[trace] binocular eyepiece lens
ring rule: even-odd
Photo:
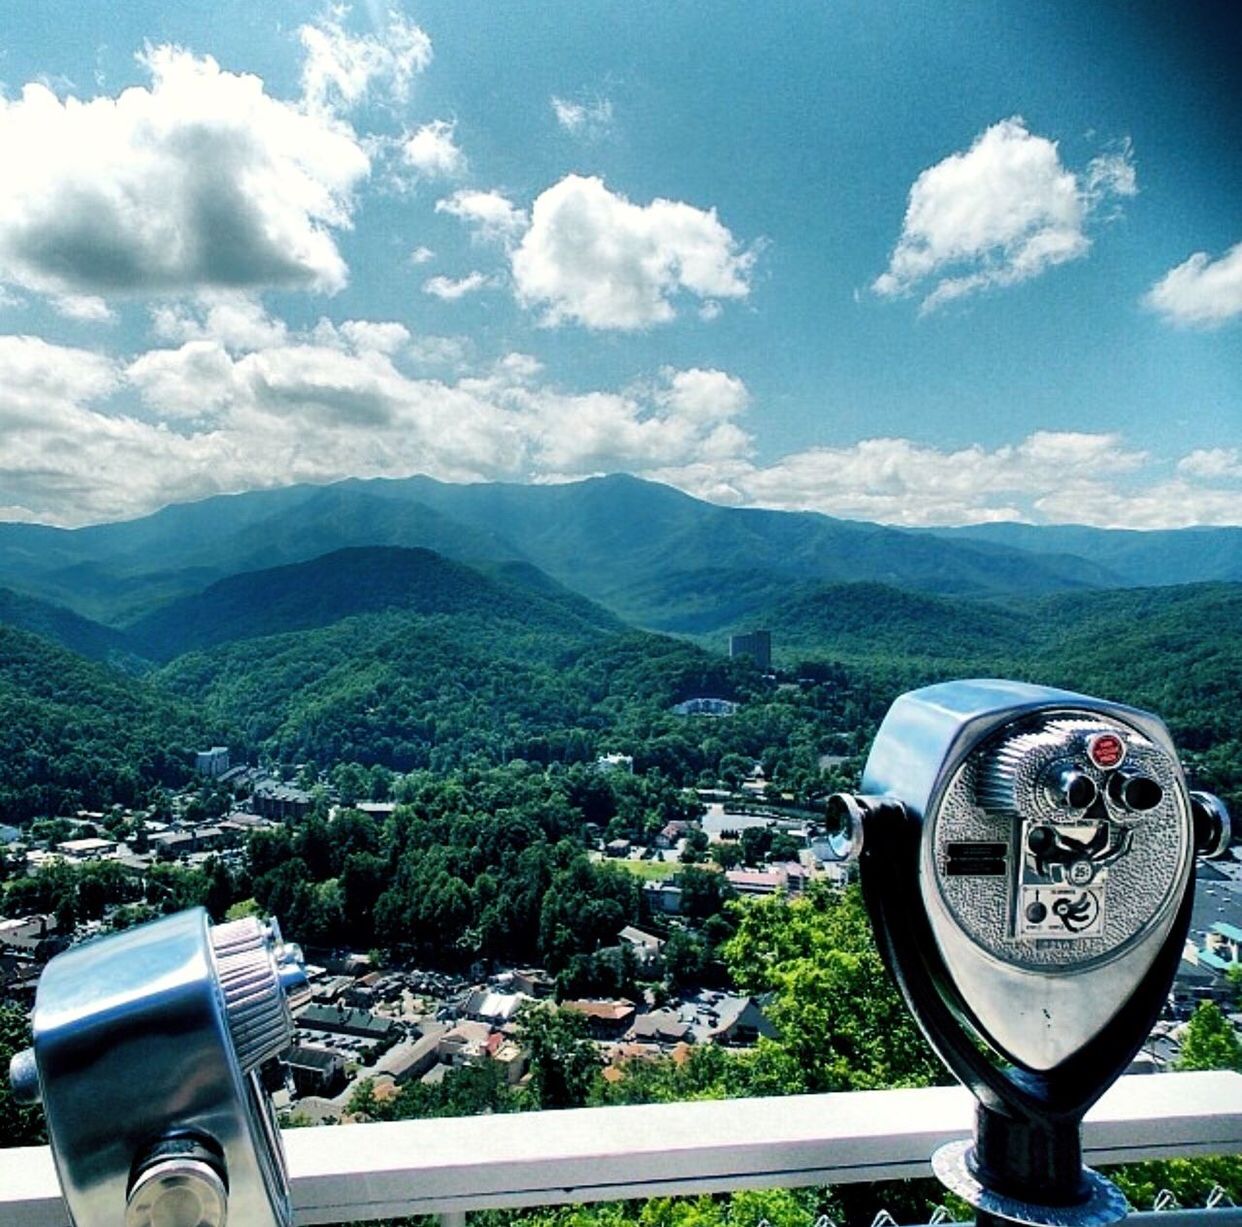
[[[1085,810],[1095,803],[1098,796],[1098,790],[1095,782],[1091,776],[1082,771],[1072,767],[1065,767],[1054,774],[1049,784],[1049,791],[1054,802],[1061,808],[1076,810]]]
[[[1146,813],[1160,805],[1164,796],[1164,789],[1154,778],[1136,773],[1118,771],[1111,776],[1108,783],[1108,798],[1116,805],[1135,813]]]

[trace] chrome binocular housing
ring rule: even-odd
[[[292,1217],[283,1152],[271,1102],[259,1080],[259,1066],[288,1048],[293,1036],[292,1005],[307,984],[299,949],[283,942],[277,923],[250,918],[215,926],[201,907],[75,947],[51,960],[39,981],[33,1018],[33,1048],[13,1057],[9,1078],[19,1101],[42,1102],[62,1190],[74,1227],[225,1227],[227,1220],[250,1227],[291,1227]]]
[[[1195,856],[1223,854],[1231,839],[1229,814],[1217,797],[1189,791],[1167,728],[1151,713],[1071,692],[998,680],[974,680],[932,686],[899,696],[884,719],[863,772],[862,795],[837,794],[829,803],[830,845],[838,857],[860,861],[863,891],[882,952],[918,1021],[943,1059],[981,1100],[975,1146],[942,1165],[952,1187],[997,1221],[1038,1221],[1040,1189],[1059,1207],[1047,1221],[1104,1224],[1119,1218],[1111,1186],[1081,1168],[1077,1123],[1142,1044],[1167,996],[1190,918]],[[1003,1195],[1036,1217],[1008,1219],[986,1197]],[[1025,1156],[1028,1170],[1014,1174],[1014,1155]],[[991,1050],[994,1060],[980,1054],[978,1039]]]

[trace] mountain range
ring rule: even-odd
[[[930,531],[904,530],[813,514],[722,507],[695,499],[670,487],[622,475],[560,485],[446,484],[423,477],[293,487],[218,497],[165,509],[140,519],[75,529],[23,524],[0,524],[0,585],[23,597],[46,601],[132,636],[128,643],[143,655],[147,635],[161,658],[175,646],[167,628],[192,608],[178,603],[232,577],[301,563],[355,547],[392,547],[433,551],[445,559],[532,584],[556,584],[643,628],[685,635],[716,636],[766,617],[774,607],[825,584],[869,582],[944,597],[994,598],[1242,579],[1242,528],[1198,529],[1153,533],[1005,524]],[[257,579],[212,595],[210,601],[242,600],[246,583],[273,592]],[[0,618],[28,626],[34,611],[10,609]],[[381,599],[374,586],[364,585],[368,600]]]
[[[722,657],[728,632],[764,626],[772,631],[777,662],[850,678],[835,695],[842,730],[866,723],[901,689],[943,677],[987,674],[1026,678],[1123,699],[1163,712],[1184,744],[1233,763],[1229,697],[1242,686],[1242,529],[1145,534],[1003,525],[940,532],[905,531],[814,515],[717,507],[656,484],[616,477],[558,486],[446,485],[423,478],[294,488],[210,499],[131,521],[74,530],[0,524],[0,809],[31,815],[86,796],[124,798],[153,780],[175,783],[189,774],[188,746],[222,742],[294,761],[383,763],[401,770],[483,760],[581,761],[618,734],[652,739],[686,769],[697,749],[680,733],[670,741],[648,728],[649,714],[695,694],[762,693],[758,671]],[[754,716],[767,746],[788,735]]]

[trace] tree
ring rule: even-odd
[[[780,1038],[760,1043],[760,1057],[772,1092],[847,1090],[926,1085],[947,1080],[947,1074],[922,1037],[881,962],[857,886],[841,892],[816,883],[802,897],[791,900],[781,894],[732,906],[739,921],[737,933],[722,946],[722,953],[737,985],[748,993],[774,993],[769,1012]]]
[[[214,921],[219,922],[223,920],[234,899],[234,883],[227,865],[218,857],[212,857],[204,867],[208,882],[204,903]]]
[[[698,863],[703,860],[703,855],[709,847],[709,839],[706,833],[700,828],[694,828],[687,834],[680,858],[683,863],[692,864]]]
[[[676,988],[701,983],[706,960],[705,945],[700,935],[678,927],[671,932],[662,952],[666,976],[671,987]]]
[[[540,1109],[557,1109],[584,1106],[602,1061],[595,1043],[588,1037],[586,1018],[578,1013],[535,1002],[525,1002],[519,1010],[517,1017],[519,1040],[530,1054],[531,1094]]]
[[[7,1074],[12,1055],[29,1046],[31,1039],[29,1025],[24,1011],[16,1005],[0,1003],[0,1147],[38,1145],[47,1141],[42,1113],[37,1107],[19,1106],[13,1098]]]
[[[766,827],[755,827],[751,826],[743,829],[741,833],[741,844],[743,859],[748,865],[760,865],[765,861],[772,843],[772,831]]]
[[[1203,1203],[1214,1187],[1220,1186],[1233,1204],[1242,1204],[1242,1157],[1218,1155],[1193,1158],[1143,1162],[1107,1171],[1108,1177],[1117,1183],[1132,1205],[1139,1210],[1150,1210],[1161,1190],[1170,1190],[1181,1206],[1195,1206]]]
[[[682,914],[692,920],[702,921],[721,912],[726,901],[735,897],[736,892],[722,873],[688,866],[678,874],[674,882],[682,889],[681,906]]]
[[[1233,1026],[1214,1002],[1201,1002],[1187,1025],[1177,1066],[1179,1070],[1233,1070],[1242,1072],[1242,1042]]]
[[[444,1079],[434,1084],[411,1082],[403,1085],[396,1095],[381,1100],[375,1096],[373,1080],[368,1079],[361,1081],[349,1099],[348,1113],[374,1121],[384,1121],[516,1112],[524,1106],[521,1096],[513,1092],[508,1085],[505,1069],[499,1062],[487,1060],[447,1070]]]
[[[772,838],[768,854],[769,860],[779,862],[797,861],[803,845],[791,836],[782,832],[775,832]]]

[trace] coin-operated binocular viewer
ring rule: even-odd
[[[1222,854],[1230,843],[1229,815],[1215,796],[1189,792],[1166,727],[1152,714],[1073,693],[988,679],[936,685],[900,696],[886,716],[864,770],[862,795],[836,794],[828,804],[836,855],[859,860],[862,889],[880,950],[921,1028],[944,1063],[978,1098],[975,1137],[938,1150],[932,1164],[942,1182],[978,1209],[978,1223],[1100,1227],[1125,1218],[1125,1200],[1115,1186],[1082,1165],[1080,1131],[1082,1116],[1132,1060],[1159,1014],[1181,956],[1193,900],[1195,856]]]
[[[250,1227],[289,1227],[292,1221],[284,1156],[271,1103],[259,1079],[259,1066],[288,1047],[292,1038],[291,998],[307,984],[299,949],[283,942],[276,922],[248,919],[212,926],[204,909],[194,909],[73,948],[51,960],[40,979],[33,1018],[34,1047],[13,1057],[10,1076],[16,1098],[26,1102],[42,1101],[61,1187],[74,1227],[221,1227],[230,1222]]]

